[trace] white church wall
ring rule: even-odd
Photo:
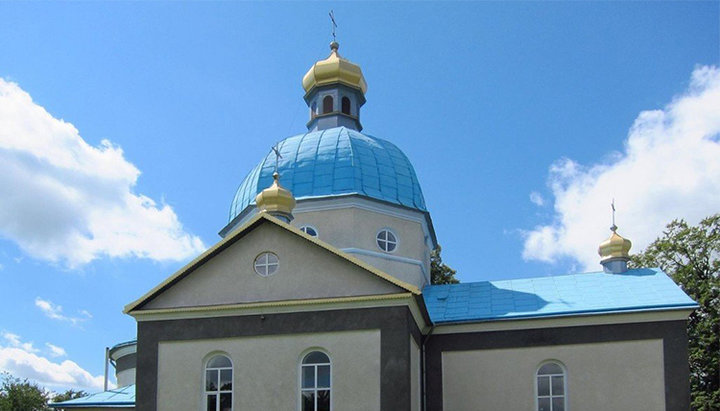
[[[426,283],[426,273],[429,268],[429,251],[425,239],[426,235],[418,215],[411,219],[388,214],[380,210],[375,211],[354,207],[313,211],[295,211],[292,224],[297,227],[308,225],[315,227],[319,233],[318,238],[357,257],[402,280],[421,287]],[[381,229],[389,229],[398,237],[397,249],[389,253],[380,250],[375,239]]]
[[[447,411],[478,410],[535,410],[535,377],[539,365],[546,360],[560,361],[566,368],[568,409],[573,411],[614,410],[637,410],[660,411],[665,410],[665,397],[663,351],[662,339],[620,342],[553,346],[529,348],[442,352],[443,387],[443,409]]]
[[[223,353],[229,356],[233,363],[233,409],[244,410],[299,410],[300,361],[305,354],[313,349],[320,349],[328,354],[332,363],[331,380],[333,409],[337,411],[348,410],[380,410],[380,330],[364,330],[326,333],[165,342],[160,342],[158,350],[157,410],[181,410],[202,408],[203,394],[204,362],[212,353]]]
[[[124,387],[130,385],[135,384],[136,368],[127,369],[122,371],[116,372],[116,378],[118,387]]]
[[[292,300],[395,293],[404,291],[396,286],[310,242],[271,223],[264,223],[248,233],[240,240],[204,264],[145,305],[144,309],[170,308],[269,301]],[[278,271],[267,277],[262,277],[255,272],[253,266],[256,256],[266,250],[275,253],[279,259]]]

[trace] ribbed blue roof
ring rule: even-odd
[[[282,157],[279,162],[280,184],[292,192],[296,199],[332,196],[348,194],[357,194],[425,211],[426,206],[414,168],[403,152],[390,142],[343,127],[338,127],[289,137],[277,144]],[[271,151],[245,178],[238,189],[232,203],[229,216],[230,222],[249,205],[254,203],[256,195],[263,189],[271,185],[275,164],[275,155]]]
[[[697,307],[696,303],[681,290],[665,273],[658,269],[633,269],[621,274],[607,274],[602,272],[498,281],[487,281],[446,285],[431,285],[424,287],[422,293],[428,312],[433,323],[482,321],[596,313]]]
[[[57,403],[50,403],[49,405],[54,408],[61,408],[66,409],[91,407],[96,408],[130,408],[135,406],[135,385],[130,385],[113,390],[110,390],[92,394],[84,397]]]

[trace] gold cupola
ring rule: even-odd
[[[257,208],[259,212],[266,212],[289,223],[293,219],[292,212],[296,204],[296,200],[290,191],[282,187],[279,183],[279,172],[273,173],[273,182],[271,186],[265,189],[258,194],[255,199]]]
[[[611,228],[612,233],[610,237],[601,243],[599,247],[598,252],[601,258],[600,262],[603,266],[605,272],[612,273],[621,273],[627,271],[627,263],[630,258],[629,254],[632,244],[630,240],[624,238],[617,233],[617,226],[613,225]]]
[[[360,90],[364,95],[367,90],[367,85],[360,66],[340,56],[338,52],[339,44],[335,41],[330,43],[331,53],[325,60],[321,60],[315,63],[308,71],[303,78],[302,83],[304,89],[307,95],[315,88],[327,85],[338,84],[342,84],[352,88]]]

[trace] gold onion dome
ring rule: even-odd
[[[289,221],[292,220],[292,211],[296,205],[296,201],[291,191],[284,188],[279,184],[279,175],[276,171],[273,175],[274,180],[271,186],[263,190],[257,195],[255,200],[258,209],[262,212],[267,212],[272,215],[276,216],[283,217]]]
[[[629,259],[629,252],[632,244],[630,240],[624,238],[617,233],[617,226],[611,227],[612,233],[609,238],[601,243],[599,247],[598,252],[601,258],[601,262],[617,258]]]
[[[334,41],[330,44],[331,53],[327,59],[316,62],[308,71],[303,78],[303,87],[306,93],[309,93],[313,88],[331,84],[335,84],[339,83],[360,90],[364,95],[367,90],[367,85],[361,70],[360,66],[340,56],[338,53],[339,44]]]

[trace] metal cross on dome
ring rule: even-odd
[[[613,198],[611,203],[612,215],[612,222],[611,231],[613,231],[613,232],[617,230],[617,227],[615,223],[615,213],[616,211],[614,202],[614,198]]]
[[[274,152],[276,157],[275,166],[275,173],[278,173],[278,169],[279,159],[282,158],[283,158],[280,153],[277,147],[277,143],[276,145],[271,147],[272,151]]]
[[[333,42],[337,41],[336,40],[336,34],[335,29],[338,27],[334,18],[334,13],[332,9],[329,13],[329,18],[330,16],[332,26],[332,30]]]

